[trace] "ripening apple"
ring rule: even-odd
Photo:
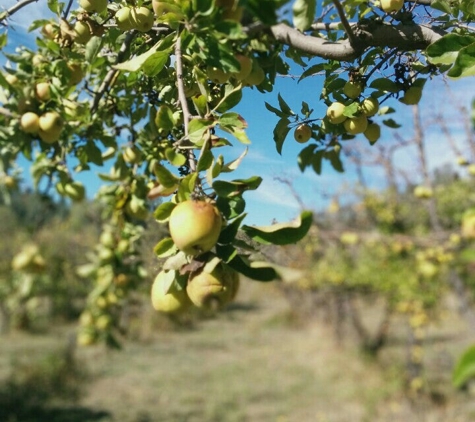
[[[312,135],[312,130],[310,126],[306,124],[301,124],[295,129],[294,136],[295,140],[299,143],[304,143],[308,142]]]
[[[86,44],[92,37],[91,29],[89,25],[86,23],[82,21],[77,21],[74,26],[74,30],[75,34],[74,41],[80,44]]]
[[[106,0],[79,0],[79,3],[80,7],[87,11],[87,12],[92,13],[96,12],[99,13],[103,12],[107,7],[108,1]]]
[[[343,92],[348,98],[353,99],[357,98],[362,92],[363,91],[363,87],[361,83],[360,82],[352,81],[347,81],[344,86],[343,88]]]
[[[372,145],[377,142],[380,137],[381,133],[381,129],[379,125],[375,123],[372,123],[368,124],[367,129],[363,132],[364,135],[370,143]]]
[[[131,14],[131,8],[127,6],[121,8],[116,12],[115,17],[118,28],[124,31],[132,30],[135,26],[135,22],[132,21]]]
[[[10,85],[15,86],[18,82],[19,81],[17,76],[12,74],[6,74],[5,77],[5,79]]]
[[[402,9],[404,2],[404,0],[380,0],[381,9],[385,12],[388,13],[392,12],[396,12]]]
[[[197,255],[211,250],[216,244],[220,234],[223,221],[218,209],[212,204],[208,202],[197,200],[188,200],[178,204],[173,210],[170,216],[169,223],[170,234],[176,246],[187,255]]]
[[[76,85],[83,79],[84,75],[84,73],[80,64],[78,63],[69,63],[67,66],[70,72],[69,78],[69,82],[71,86]]]
[[[344,122],[347,118],[344,114],[343,115],[345,109],[345,105],[339,102],[333,102],[328,108],[326,114],[330,123],[335,124],[339,124]]]
[[[49,39],[53,40],[56,36],[57,32],[57,28],[51,23],[48,23],[44,25],[41,31],[44,36]]]
[[[265,75],[264,71],[257,61],[253,59],[252,64],[252,68],[251,72],[243,81],[244,85],[249,86],[253,86],[261,84],[264,80],[265,79]]]
[[[83,200],[85,196],[85,188],[84,186],[81,182],[75,181],[71,182],[64,185],[64,190],[65,194],[75,202],[79,202]]]
[[[379,102],[376,98],[372,97],[368,97],[362,102],[361,107],[362,112],[368,117],[372,117],[373,116],[378,112],[379,108]]]
[[[415,187],[414,192],[415,197],[422,199],[427,199],[432,197],[433,195],[432,189],[428,187],[420,185]]]
[[[240,70],[237,72],[233,73],[233,75],[237,80],[241,81],[248,77],[252,70],[252,60],[248,57],[241,54],[239,54],[235,56],[240,65]]]
[[[407,105],[414,105],[418,104],[421,99],[422,95],[422,88],[414,86],[412,86],[406,91],[404,95],[400,100],[403,103]]]
[[[44,102],[49,100],[51,97],[51,93],[50,84],[47,82],[41,82],[35,85],[35,92],[36,98],[40,101]]]
[[[235,298],[239,287],[239,274],[234,270],[223,264],[218,264],[210,273],[203,270],[190,277],[186,290],[189,298],[194,305],[201,308],[211,308],[215,306],[221,308]]]
[[[63,122],[60,115],[56,111],[47,112],[39,117],[39,135],[42,140],[47,143],[53,143],[59,140],[60,135],[63,127]]]
[[[82,330],[77,334],[76,339],[77,344],[84,347],[89,346],[95,343],[96,339],[96,335],[94,331],[93,330],[88,328],[89,329]]]
[[[39,126],[39,117],[36,113],[30,112],[26,112],[21,116],[20,123],[20,127],[23,131],[27,133],[34,134],[38,133],[40,127]]]
[[[137,8],[132,9],[131,14],[131,20],[134,25],[134,28],[141,32],[146,32],[150,31],[153,26],[154,20],[154,15],[152,11],[146,7],[142,6]]]
[[[132,195],[129,201],[126,203],[125,210],[128,216],[140,220],[146,220],[149,213],[145,200],[136,196],[137,195]]]
[[[32,58],[32,64],[34,67],[38,67],[47,62],[47,60],[43,55],[39,54],[35,54]]]
[[[174,284],[166,291],[167,278],[164,276],[164,272],[162,270],[156,277],[152,286],[151,295],[152,306],[156,310],[164,313],[175,314],[184,312],[192,305],[185,289],[179,290]]]
[[[229,79],[231,75],[216,67],[210,66],[208,66],[206,70],[207,75],[209,79],[213,82],[217,84],[221,84],[226,83]]]
[[[351,118],[348,118],[344,123],[344,127],[347,133],[354,135],[365,132],[366,128],[367,130],[368,122],[367,118],[365,115],[362,115]]]
[[[122,154],[124,161],[131,164],[135,164],[141,161],[141,151],[135,146],[130,146],[125,148]]]

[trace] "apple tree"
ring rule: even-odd
[[[341,172],[343,142],[364,134],[371,144],[377,142],[383,127],[398,127],[397,117],[391,118],[396,101],[410,105],[419,103],[426,80],[444,74],[454,77],[472,75],[475,61],[475,36],[470,25],[475,13],[473,1],[419,0],[346,1],[284,0],[78,0],[48,0],[48,7],[57,17],[31,22],[30,31],[35,31],[36,49],[21,47],[13,53],[3,52],[9,63],[0,74],[0,187],[5,203],[20,176],[19,159],[29,160],[35,188],[79,202],[86,197],[86,187],[74,178],[77,173],[90,171],[93,165],[105,168],[100,177],[103,183],[96,197],[103,207],[103,232],[89,263],[79,269],[82,275],[97,280],[81,319],[80,343],[88,344],[100,338],[113,345],[117,342],[121,304],[146,276],[138,247],[150,211],[160,224],[169,224],[171,236],[159,239],[154,251],[163,262],[152,289],[152,302],[156,309],[176,313],[192,303],[197,306],[220,306],[234,298],[240,274],[265,282],[280,276],[274,266],[261,260],[256,244],[290,244],[302,238],[311,226],[312,214],[304,211],[295,222],[266,227],[244,225],[246,213],[245,191],[258,189],[262,179],[257,175],[244,179],[230,179],[228,173],[232,173],[246,157],[228,161],[225,156],[234,143],[252,144],[246,133],[249,118],[233,111],[247,88],[270,93],[280,77],[301,66],[301,79],[317,75],[325,80],[320,99],[328,111],[320,116],[305,101],[297,114],[279,94],[277,104],[265,103],[268,110],[279,118],[272,136],[278,153],[293,129],[295,141],[303,144],[297,163],[302,171],[309,167],[320,174],[324,160]],[[13,15],[27,11],[33,0],[24,0],[0,12],[0,49],[12,43]]]

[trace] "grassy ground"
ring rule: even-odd
[[[377,360],[366,358],[360,354],[351,340],[337,347],[329,328],[318,322],[299,325],[293,321],[286,301],[273,286],[253,284],[238,299],[238,305],[214,319],[200,321],[191,329],[171,330],[169,324],[163,323],[160,329],[145,322],[136,335],[140,340],[126,343],[123,352],[113,352],[97,347],[78,350],[78,361],[82,363],[80,369],[90,377],[80,398],[61,401],[50,411],[32,418],[24,417],[24,421],[86,422],[90,421],[113,422],[295,422],[317,421],[322,422],[447,422],[475,422],[475,399],[467,393],[453,391],[448,383],[453,359],[470,342],[464,324],[452,314],[430,331],[425,359],[431,393],[412,399],[403,393],[402,380],[404,353],[403,331],[394,326],[391,343]],[[32,361],[56,350],[63,343],[71,327],[61,327],[45,336],[14,333],[0,340],[0,382],[7,377],[13,362]],[[18,422],[22,420],[11,416],[6,422]]]

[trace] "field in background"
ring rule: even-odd
[[[10,407],[10,414],[0,419],[6,422],[85,422],[89,421],[146,422],[234,422],[242,421],[275,422],[313,421],[324,422],[402,421],[445,422],[469,422],[475,420],[475,397],[468,392],[455,392],[450,385],[450,373],[455,357],[470,343],[464,322],[452,316],[430,329],[424,359],[429,389],[421,396],[409,397],[404,393],[405,329],[393,323],[390,342],[377,359],[362,356],[349,337],[337,347],[332,331],[320,321],[303,322],[298,320],[274,284],[243,283],[244,287],[236,304],[216,318],[202,319],[187,327],[178,327],[166,320],[146,315],[136,325],[134,339],[127,342],[122,352],[108,351],[99,346],[76,350],[74,373],[59,381],[59,391],[68,386],[73,390],[65,397],[47,397],[43,403],[35,403],[30,412],[11,414],[11,407],[18,409],[42,390],[54,392],[54,388],[42,384],[49,381],[31,368],[44,368],[45,372],[55,366],[52,356],[65,347],[69,335],[75,327],[65,326],[37,335],[14,332],[0,339],[0,414]],[[25,381],[18,380],[15,388],[4,383],[12,376],[12,370],[24,373]],[[82,392],[74,391],[80,384]]]

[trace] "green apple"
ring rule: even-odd
[[[363,133],[364,135],[370,143],[372,145],[378,141],[380,137],[381,133],[381,129],[379,125],[375,123],[372,123],[368,124],[367,128]]]
[[[131,8],[126,6],[121,8],[117,11],[115,15],[116,23],[119,29],[126,31],[134,29],[135,23],[132,19],[131,10]]]
[[[404,0],[380,0],[380,5],[382,10],[387,13],[394,12],[396,12],[402,9],[404,2]]]
[[[170,234],[175,244],[180,250],[189,255],[198,255],[212,249],[217,242],[220,234],[223,222],[220,214],[217,208],[212,204],[208,202],[197,200],[187,200],[176,205],[171,214],[169,220],[169,226]]]
[[[68,183],[67,182],[64,186],[64,190],[65,194],[75,202],[79,202],[83,200],[85,196],[85,189],[84,185],[80,182],[76,181]]]
[[[264,71],[257,61],[258,60],[253,60],[252,63],[252,68],[251,72],[243,81],[244,85],[248,86],[252,86],[259,85],[263,82],[265,78],[265,74]]]
[[[74,30],[75,34],[74,41],[80,44],[86,44],[92,37],[91,29],[89,25],[86,23],[82,21],[77,21],[74,26]]]
[[[146,7],[142,6],[143,7],[133,8],[131,12],[131,20],[134,25],[134,28],[141,32],[146,32],[150,31],[153,26],[154,22],[154,15],[152,11]]]
[[[21,116],[20,123],[20,127],[24,132],[32,134],[37,134],[40,128],[39,125],[39,117],[36,113],[30,112],[26,112]]]
[[[312,130],[310,126],[306,124],[301,124],[295,129],[294,136],[295,140],[299,143],[304,143],[308,142],[312,135]]]
[[[51,97],[51,91],[50,84],[47,82],[41,82],[35,85],[35,92],[36,98],[40,101],[44,102],[48,101]]]
[[[242,81],[247,78],[250,74],[252,70],[252,60],[248,57],[241,54],[236,55],[236,57],[240,65],[240,70],[237,72],[233,73],[233,75],[238,81]]]
[[[39,135],[42,140],[47,143],[53,143],[59,140],[60,135],[63,127],[63,122],[60,115],[56,111],[47,112],[39,117]]]
[[[217,84],[222,84],[226,83],[229,79],[231,75],[216,67],[210,66],[208,66],[206,70],[207,75],[209,79],[213,82]]]
[[[357,98],[362,92],[363,91],[363,87],[361,83],[360,82],[352,81],[347,81],[344,86],[343,88],[343,92],[348,98],[353,99]]]
[[[43,55],[39,54],[35,54],[32,58],[32,64],[34,67],[38,67],[46,63],[47,61],[47,60]]]
[[[80,64],[78,63],[68,63],[67,67],[70,73],[69,77],[69,81],[70,85],[77,85],[84,77],[84,73]]]
[[[129,146],[124,149],[122,154],[124,161],[131,164],[135,164],[140,162],[141,158],[141,151],[135,146]]]
[[[203,269],[190,277],[186,290],[189,298],[194,305],[201,308],[211,308],[215,306],[221,308],[235,298],[239,287],[239,274],[234,270],[223,264],[218,264],[211,272],[207,272]]]
[[[44,25],[41,31],[44,36],[49,39],[54,40],[58,32],[58,28],[54,25],[52,23],[48,23]]]
[[[365,115],[362,115],[347,119],[344,123],[344,127],[347,133],[354,135],[365,132],[367,128],[368,125],[368,121],[366,116]]]
[[[406,91],[404,95],[400,100],[403,103],[407,105],[415,105],[419,103],[421,99],[422,95],[422,88],[414,86],[412,86]]]
[[[373,116],[378,112],[379,108],[379,102],[376,98],[372,97],[368,97],[362,102],[361,107],[362,112],[368,117],[372,117]]]
[[[175,314],[184,312],[192,305],[185,289],[179,290],[177,286],[173,283],[167,290],[168,284],[168,280],[163,270],[156,277],[152,286],[151,295],[152,306],[157,311],[170,314]]]
[[[145,200],[134,195],[133,194],[126,204],[125,209],[126,214],[130,217],[140,220],[146,220],[149,214],[147,206]]]
[[[17,76],[12,74],[6,74],[5,77],[5,81],[6,79],[7,83],[13,86],[15,86],[18,82],[19,80]]]
[[[347,118],[344,114],[343,115],[345,109],[345,105],[339,102],[333,102],[328,108],[326,114],[330,123],[335,124],[339,124],[344,122]]]
[[[420,185],[415,187],[414,192],[415,197],[422,199],[427,199],[432,197],[433,195],[432,189],[428,187]]]
[[[107,7],[108,1],[106,0],[79,0],[79,4],[81,8],[90,13],[94,13],[95,12],[100,13],[104,11]]]

